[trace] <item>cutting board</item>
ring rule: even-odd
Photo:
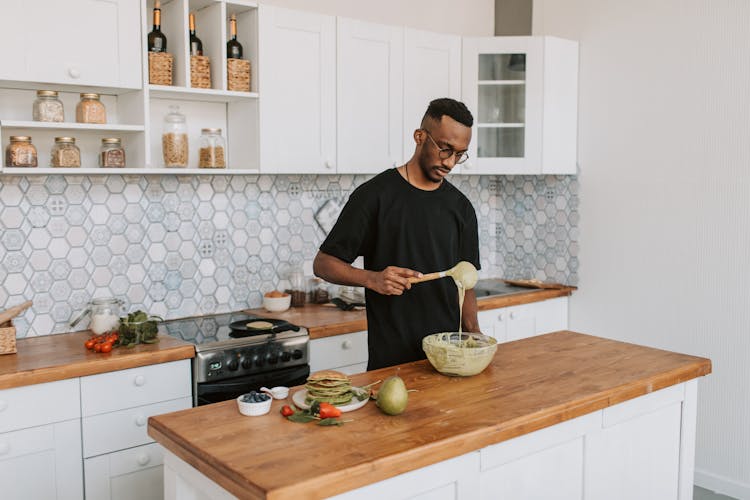
[[[512,280],[504,279],[503,282],[512,285],[521,287],[541,289],[562,289],[566,287],[565,285],[557,283],[546,283],[539,280],[523,280],[525,279],[517,280]]]

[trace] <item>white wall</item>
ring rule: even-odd
[[[750,498],[750,227],[750,2],[727,0],[535,0],[533,33],[558,35],[580,40],[580,104],[579,127],[580,195],[580,289],[572,298],[570,322],[574,330],[710,357],[715,372],[700,381],[696,469],[697,484],[740,498]]]
[[[478,36],[491,36],[494,32],[494,0],[384,0],[374,1],[352,0],[262,0],[263,4],[273,5],[387,24],[401,25],[430,31]]]

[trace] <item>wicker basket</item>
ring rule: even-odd
[[[172,85],[172,81],[173,77],[172,73],[173,61],[173,57],[171,54],[164,52],[148,52],[149,66],[149,83],[159,85]]]
[[[250,82],[251,72],[250,61],[246,60],[231,58],[227,60],[227,82],[228,90],[233,91],[239,91],[250,92]]]
[[[211,88],[210,59],[206,56],[190,56],[190,70],[191,88]]]
[[[16,330],[11,321],[10,321],[0,325],[0,355],[5,354],[11,354],[16,353]]]

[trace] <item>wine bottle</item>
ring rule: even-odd
[[[153,52],[166,52],[167,48],[167,38],[161,31],[161,15],[160,2],[159,0],[155,0],[153,11],[153,30],[148,34],[147,41],[148,51]]]
[[[230,34],[231,38],[227,43],[227,58],[242,59],[243,48],[239,41],[237,41],[237,23],[235,14],[232,14],[230,18]]]
[[[189,15],[190,55],[193,56],[202,56],[203,54],[202,41],[196,36],[195,23],[195,16],[192,12]]]

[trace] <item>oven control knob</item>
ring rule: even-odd
[[[281,360],[284,362],[288,362],[291,358],[291,353],[290,353],[286,351],[284,352],[283,352],[281,356]]]
[[[300,359],[303,357],[303,353],[301,350],[297,349],[295,349],[292,354],[293,359]]]
[[[268,363],[271,364],[276,364],[278,360],[278,354],[276,353],[268,353],[267,358]]]
[[[247,357],[243,358],[241,365],[243,369],[248,369],[252,368],[254,362],[257,358],[257,356],[253,356],[251,357]]]
[[[232,360],[228,362],[227,367],[230,371],[236,371],[239,367],[239,363],[237,359],[232,359]]]

